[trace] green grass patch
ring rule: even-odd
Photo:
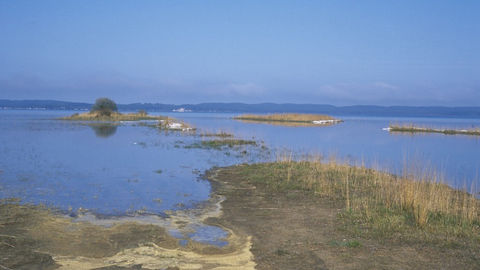
[[[347,240],[339,241],[333,240],[328,243],[330,246],[339,247],[356,248],[360,247],[361,245],[361,243],[359,241],[355,240]]]

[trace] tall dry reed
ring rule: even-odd
[[[346,209],[363,213],[368,218],[373,218],[373,214],[382,211],[401,211],[412,216],[416,224],[421,227],[430,223],[432,219],[441,220],[445,223],[461,225],[467,223],[480,222],[479,215],[479,200],[470,192],[463,190],[456,190],[443,183],[443,178],[434,172],[426,170],[422,172],[415,172],[410,169],[403,172],[403,176],[398,176],[364,167],[364,165],[354,166],[334,160],[324,161],[320,158],[314,158],[307,161],[294,161],[291,155],[278,156],[272,174],[280,180],[269,183],[278,187],[283,185],[290,186],[298,184],[320,196],[336,198],[344,201]]]

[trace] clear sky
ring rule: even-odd
[[[480,0],[446,1],[439,0],[319,1],[210,1],[206,0],[136,1],[44,1],[0,0],[0,99],[49,99],[92,102],[99,96],[108,96],[121,103],[146,102],[175,103],[227,102],[327,103],[338,105],[365,104],[392,105],[415,105],[480,106]]]

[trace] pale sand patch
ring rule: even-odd
[[[141,264],[142,268],[151,269],[165,269],[168,267],[178,267],[181,269],[213,269],[220,270],[255,269],[255,264],[253,260],[253,256],[250,251],[251,245],[251,237],[248,237],[236,251],[226,254],[216,254],[208,255],[177,249],[168,249],[160,247],[152,243],[143,245],[136,248],[126,249],[110,257],[98,258],[58,256],[53,258],[60,266],[59,270],[90,269],[113,265],[126,267]],[[243,241],[239,239],[236,241]]]

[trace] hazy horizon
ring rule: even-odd
[[[43,99],[92,103],[97,97],[107,96],[122,104],[141,102],[175,104],[214,102],[324,104],[343,105],[458,106],[480,106],[480,20],[476,11],[480,10],[480,1],[407,1],[397,2],[375,1],[337,1],[333,2],[287,1],[244,1],[240,2],[208,1],[146,1],[138,2],[116,1],[89,1],[75,2],[53,1],[0,1],[0,33],[2,45],[0,52],[0,99]]]

